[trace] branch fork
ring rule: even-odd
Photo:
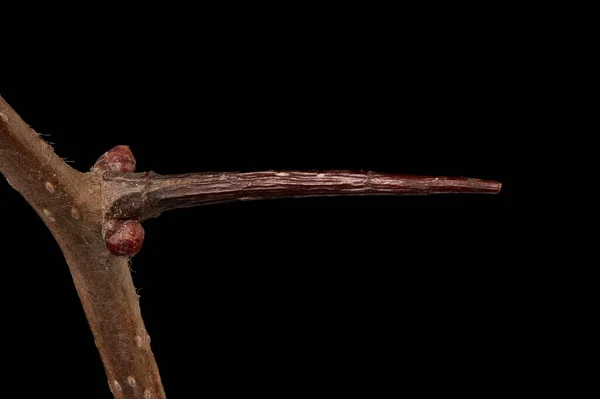
[[[276,198],[353,195],[421,195],[451,193],[496,194],[502,188],[499,182],[459,177],[437,177],[345,171],[272,171],[241,173],[204,173],[164,176],[152,172],[135,173],[136,160],[128,146],[117,146],[101,156],[89,172],[81,173],[68,166],[40,136],[29,127],[0,96],[0,171],[14,188],[29,202],[50,230],[61,248],[69,267],[107,374],[109,386],[116,399],[161,399],[166,397],[139,307],[139,299],[132,281],[128,260],[141,249],[145,237],[141,222],[167,210],[239,200],[254,200]]]

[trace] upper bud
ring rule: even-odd
[[[92,168],[92,170],[97,170],[119,172],[131,173],[135,171],[136,163],[135,157],[128,146],[124,145],[120,145],[113,148],[101,156]]]

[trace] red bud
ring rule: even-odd
[[[122,256],[129,256],[137,254],[141,249],[144,239],[144,230],[140,222],[132,220],[112,220],[108,222],[105,234],[105,242],[108,249],[113,255]]]
[[[128,146],[124,145],[120,145],[113,148],[101,156],[97,161],[93,167],[92,170],[96,169],[117,172],[122,172],[131,173],[135,171],[136,163],[135,157]]]

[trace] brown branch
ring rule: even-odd
[[[51,231],[65,256],[107,374],[110,388],[116,398],[160,399],[165,397],[157,366],[150,347],[150,340],[143,323],[137,296],[129,270],[129,256],[140,249],[144,234],[139,221],[156,216],[166,210],[237,200],[345,195],[419,195],[443,193],[498,193],[501,187],[498,182],[464,178],[413,176],[348,171],[302,172],[207,173],[170,176],[161,176],[154,173],[131,173],[135,168],[135,160],[128,147],[119,145],[101,157],[91,172],[81,173],[69,167],[15,112],[0,96],[0,171],[31,205]]]
[[[251,200],[298,197],[357,195],[421,195],[451,193],[473,193],[494,194],[500,192],[501,186],[499,182],[467,178],[417,176],[345,171],[303,172],[292,171],[286,172],[270,172],[189,174],[176,176],[163,176],[152,173],[128,174],[106,173],[103,178],[106,186],[120,189],[131,190],[129,194],[109,199],[105,206],[108,211],[106,218],[143,220],[155,216],[166,210],[238,200]]]
[[[108,377],[110,388],[116,398],[165,398],[157,366],[150,347],[150,340],[143,323],[139,306],[139,300],[132,281],[127,257],[112,256],[106,249],[102,235],[102,204],[99,200],[101,187],[99,173],[79,173],[68,166],[54,152],[14,111],[0,96],[0,171],[31,205],[49,228],[61,248],[69,267]]]

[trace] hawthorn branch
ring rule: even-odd
[[[346,171],[284,172],[268,171],[264,172],[234,173],[209,173],[162,176],[151,172],[134,174],[106,173],[103,177],[103,183],[108,187],[119,187],[120,195],[116,198],[109,198],[105,208],[109,211],[105,218],[143,220],[160,215],[162,211],[239,200],[251,200],[326,196],[361,195],[421,195],[451,193],[467,193],[494,194],[500,192],[501,184],[494,181],[458,177],[437,177]],[[130,190],[129,194],[122,193]]]
[[[144,232],[139,222],[167,210],[237,200],[251,200],[275,198],[350,195],[420,195],[444,193],[498,193],[502,186],[497,182],[466,178],[413,176],[350,171],[218,173],[209,173],[163,176],[152,172],[134,173],[135,161],[127,146],[119,146],[103,155],[90,172],[82,173],[73,169],[54,153],[53,149],[28,126],[0,96],[0,171],[14,188],[28,201],[50,230],[61,248],[69,267],[108,377],[110,388],[116,399],[164,399],[165,394],[140,311],[139,302],[129,270],[130,255],[140,249]]]
[[[119,399],[142,398],[160,399],[165,397],[157,365],[150,347],[150,340],[141,317],[139,302],[129,270],[129,257],[114,256],[107,250],[101,233],[103,225],[100,180],[98,173],[80,173],[68,166],[16,113],[0,96],[0,172],[8,179],[11,186],[22,194],[48,227],[61,248],[67,262],[105,368],[110,388],[114,396]]]

